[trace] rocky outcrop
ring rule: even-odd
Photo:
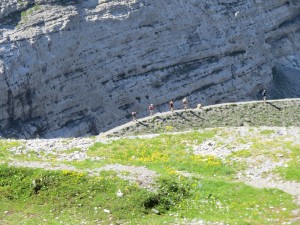
[[[100,134],[100,136],[113,137],[129,136],[134,135],[159,133],[179,131],[184,131],[193,129],[219,127],[238,127],[245,126],[249,127],[262,126],[266,126],[270,127],[274,126],[279,127],[300,126],[300,99],[292,99],[288,100],[272,100],[264,102],[262,101],[258,101],[238,103],[229,103],[203,107],[200,109],[178,110],[173,112],[158,113],[152,117],[141,118],[134,122],[130,122]]]
[[[146,106],[150,103],[156,104],[156,109],[163,111],[167,109],[167,102],[173,98],[176,104],[185,96],[189,96],[190,104],[202,103],[207,104],[253,99],[261,88],[265,88],[272,85],[272,71],[277,66],[289,66],[298,70],[300,53],[300,2],[295,0],[276,0],[272,1],[254,0],[220,0],[216,1],[172,0],[163,1],[155,0],[51,0],[5,0],[0,2],[0,118],[2,135],[29,138],[39,135],[44,137],[75,136],[99,133],[129,120],[132,109],[138,111],[140,117],[147,114]]]

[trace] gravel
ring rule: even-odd
[[[242,150],[246,150],[250,151],[252,145],[251,138],[255,138],[267,142],[280,138],[284,141],[290,141],[296,144],[300,144],[300,127],[245,127],[222,128],[215,137],[200,144],[192,146],[193,153],[199,155],[212,155],[223,160],[234,153]],[[58,163],[62,161],[103,160],[98,157],[88,157],[87,152],[88,148],[97,142],[108,143],[119,138],[107,138],[99,136],[93,138],[49,139],[21,140],[22,146],[9,149],[13,154],[31,154],[33,152],[43,158],[50,154],[54,155],[58,161],[55,165],[50,163],[42,162],[23,162],[13,161],[10,165],[36,168],[55,169],[61,169],[76,170],[73,167]],[[280,151],[275,155],[277,159],[263,155],[257,155],[249,157],[237,157],[233,156],[231,160],[241,161],[249,167],[245,170],[237,174],[236,179],[252,186],[260,188],[277,188],[282,190],[295,196],[296,201],[300,206],[300,184],[296,182],[288,182],[282,180],[271,171],[278,166],[285,166],[288,161]],[[117,172],[118,176],[124,179],[137,184],[141,187],[154,191],[153,183],[158,174],[144,167],[126,166],[117,164],[115,165],[108,165],[89,171],[92,174],[97,174],[102,170],[112,170]],[[147,135],[137,136],[140,138],[151,138],[157,136],[157,134],[151,135]],[[270,131],[270,135],[262,135],[261,131]],[[238,141],[242,138],[247,139],[246,143]],[[129,138],[136,138],[136,136],[126,137]],[[228,134],[224,136],[224,132]]]

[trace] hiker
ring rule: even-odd
[[[170,111],[173,112],[174,110],[174,104],[172,100],[169,102]]]
[[[186,110],[188,106],[188,101],[186,96],[182,101],[183,103],[184,110]]]
[[[153,116],[154,105],[152,104],[150,104],[148,108],[149,108],[150,116]]]
[[[132,114],[133,121],[137,121],[136,117],[137,113],[136,111],[133,111]]]
[[[262,93],[263,99],[264,104],[266,101],[267,91],[264,89],[263,89]]]

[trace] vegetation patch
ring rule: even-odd
[[[146,190],[137,188],[137,186],[129,183],[118,178],[115,173],[101,172],[99,176],[91,177],[86,174],[72,171],[48,171],[37,169],[14,168],[3,165],[0,168],[1,185],[0,186],[0,212],[6,212],[6,217],[0,217],[1,224],[24,224],[30,221],[30,224],[42,224],[48,221],[52,224],[54,222],[66,224],[79,224],[86,220],[90,224],[94,224],[101,221],[106,224],[110,221],[118,221],[129,220],[134,217],[141,217],[148,214],[151,207],[146,205],[150,195]],[[122,191],[123,197],[117,196],[118,189]],[[165,204],[160,202],[158,204]]]
[[[88,157],[81,160],[67,158],[82,150],[74,145],[71,149],[67,148],[69,141],[54,151],[45,149],[46,143],[44,147],[36,146],[42,151],[27,149],[23,142],[1,140],[1,163],[15,161],[17,165],[42,166],[44,161],[44,168],[65,168],[69,165],[70,170],[47,171],[40,169],[30,169],[10,167],[6,165],[0,165],[0,224],[140,224],[168,224],[195,223],[199,221],[229,224],[279,224],[288,223],[297,216],[291,212],[299,207],[293,203],[293,196],[277,189],[257,189],[236,181],[243,175],[242,170],[266,169],[270,166],[270,170],[263,171],[259,177],[270,176],[272,165],[263,168],[265,163],[279,162],[278,166],[285,162],[285,167],[276,168],[276,172],[285,179],[299,181],[299,144],[292,141],[296,136],[284,131],[273,140],[274,132],[269,131],[261,134],[262,129],[254,128],[215,128],[176,134],[163,133],[150,138],[141,138],[105,139],[101,142],[96,142],[85,152]],[[70,172],[74,167],[81,170]],[[62,154],[66,156],[65,160],[61,160]],[[17,154],[20,149],[23,154]],[[46,161],[53,162],[52,166]],[[211,151],[215,155],[208,155]],[[205,154],[201,155],[202,150]]]
[[[298,145],[293,145],[293,144],[289,142],[290,143],[286,143],[285,148],[287,150],[290,152],[289,157],[291,160],[287,163],[285,167],[279,167],[274,171],[277,172],[282,177],[287,180],[300,182],[300,146]]]
[[[131,184],[118,178],[114,172],[102,172],[97,176],[90,177],[85,174],[73,171],[47,171],[39,169],[30,169],[9,167],[5,165],[0,165],[0,209],[3,213],[0,218],[1,224],[23,224],[27,223],[34,224],[98,224],[118,224],[122,223],[137,224],[161,224],[167,221],[173,223],[180,218],[192,219],[197,218],[212,221],[220,221],[231,224],[240,222],[241,220],[251,224],[268,224],[271,220],[280,223],[285,222],[291,216],[290,211],[296,208],[290,195],[275,189],[255,189],[240,183],[232,183],[224,181],[186,177],[176,174],[162,175],[157,181],[157,191],[153,192],[138,188],[136,184]]]
[[[235,157],[246,158],[253,156],[252,155],[250,150],[239,150],[241,151],[237,151],[231,154],[229,158],[231,157]]]
[[[103,164],[118,164],[144,166],[161,173],[165,173],[169,167],[175,170],[185,171],[193,173],[200,173],[204,176],[209,176],[230,175],[234,173],[234,170],[215,157],[211,156],[206,156],[194,155],[192,151],[192,145],[199,144],[208,139],[214,137],[218,129],[212,129],[202,133],[196,131],[183,134],[179,134],[173,135],[169,134],[165,134],[149,139],[127,139],[115,140],[108,144],[100,143],[96,143],[88,150],[87,154],[92,157],[98,156],[105,159],[100,162]]]
[[[286,141],[283,140],[283,138],[278,138],[277,142],[272,139],[267,140],[267,139],[256,138],[252,138],[251,141],[252,144],[250,149],[252,156],[256,156],[263,155],[268,157],[275,161],[282,157],[288,157],[288,152],[284,148]]]
[[[275,131],[273,130],[264,130],[260,131],[260,134],[263,135],[270,135],[275,133]]]
[[[230,183],[218,180],[201,180],[193,191],[193,197],[178,204],[177,208],[182,216],[189,218],[194,218],[200,215],[204,219],[210,221],[221,221],[227,224],[269,224],[273,222],[278,223],[285,221],[291,216],[290,211],[296,206],[293,205],[291,196],[281,191],[274,189],[263,189],[259,190],[242,184]]]
[[[26,10],[22,11],[21,14],[21,21],[25,23],[26,23],[31,15],[35,12],[39,10],[40,10],[40,6],[37,4],[32,4],[34,5],[29,5]]]
[[[0,160],[6,160],[10,155],[9,149],[15,147],[17,147],[21,146],[21,142],[16,140],[14,141],[0,140]]]

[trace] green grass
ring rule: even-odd
[[[229,166],[225,164],[219,159],[212,156],[206,156],[194,155],[191,150],[191,145],[199,145],[204,141],[213,137],[218,130],[214,129],[206,131],[205,133],[193,132],[182,134],[173,135],[163,134],[157,137],[149,139],[123,139],[114,141],[110,144],[96,143],[88,150],[88,155],[93,157],[97,156],[105,159],[101,161],[101,164],[113,164],[117,163],[122,164],[127,164],[139,166],[145,166],[160,173],[165,173],[169,170],[176,170],[187,171],[193,173],[199,173],[204,176],[219,176],[230,175],[234,173],[233,169]]]
[[[16,140],[14,141],[0,140],[0,160],[5,160],[11,155],[9,151],[10,148],[17,147],[21,146],[22,143],[21,142]]]
[[[236,184],[215,180],[205,180],[199,183],[201,186],[195,191],[192,199],[185,200],[180,203],[177,208],[180,210],[180,214],[189,218],[193,218],[200,213],[203,219],[210,221],[222,221],[231,224],[269,224],[268,219],[271,218],[275,219],[276,218],[282,221],[291,216],[290,211],[295,207],[292,203],[292,197],[281,191],[273,189],[264,189],[260,190],[241,184]]]
[[[287,167],[281,167],[276,170],[283,178],[287,180],[300,182],[300,163],[299,159],[297,160],[292,160],[289,162]]]
[[[73,153],[78,151],[79,152],[82,150],[79,148],[74,148],[76,147],[62,151],[64,153],[68,154]]]
[[[19,5],[23,5],[25,3],[21,0],[17,0],[17,2]]]
[[[294,145],[290,142],[287,142],[285,146],[286,151],[290,152],[289,157],[291,160],[288,162],[286,167],[279,167],[274,171],[276,172],[283,178],[287,180],[300,182],[300,146],[298,145]]]
[[[87,153],[89,157],[99,157],[99,160],[70,161],[58,161],[56,154],[43,154],[41,159],[31,150],[29,154],[14,155],[9,149],[13,147],[21,146],[23,142],[1,140],[0,150],[2,162],[13,160],[24,161],[50,162],[72,166],[83,171],[92,170],[108,164],[118,164],[134,166],[142,166],[157,172],[159,176],[153,186],[157,190],[153,192],[138,187],[139,184],[121,180],[114,171],[102,172],[94,176],[89,176],[85,173],[72,171],[49,171],[38,169],[30,169],[9,167],[5,165],[0,166],[0,224],[140,224],[179,224],[184,220],[202,220],[227,224],[281,224],[295,217],[291,212],[298,207],[293,202],[292,196],[277,189],[257,189],[235,181],[235,173],[242,170],[247,166],[240,161],[232,160],[232,157],[243,159],[263,155],[276,160],[278,152],[286,159],[291,159],[287,167],[275,169],[284,179],[299,181],[299,145],[287,140],[282,137],[272,140],[272,132],[264,133],[264,139],[254,136],[261,133],[253,130],[257,134],[240,135],[234,131],[217,128],[178,134],[162,134],[153,138],[144,138],[111,140],[106,144],[99,142],[90,147]],[[213,156],[193,155],[193,147],[209,140],[213,141],[217,147],[224,146],[229,149],[240,144],[246,144],[250,148],[234,152],[224,160],[219,159]],[[61,153],[71,154],[75,151],[81,151],[77,147]],[[116,196],[119,189],[125,194],[122,198]],[[234,136],[231,142],[223,141]],[[103,209],[107,209],[111,212],[106,214]],[[129,175],[128,170],[121,173]],[[180,174],[186,172],[186,177]]]
[[[241,154],[245,154],[245,157],[251,157],[249,156],[256,157],[260,155],[263,155],[270,158],[274,161],[278,161],[280,157],[288,158],[289,156],[289,150],[284,148],[287,142],[282,137],[278,137],[277,140],[271,139],[273,138],[266,139],[262,139],[258,137],[248,137],[244,140],[240,142],[242,142],[246,143],[246,142],[250,143],[250,148],[247,150],[242,152]]]
[[[252,154],[250,150],[242,150],[234,152],[230,155],[230,157],[234,157],[247,158],[251,156],[252,156]]]
[[[25,24],[26,23],[31,15],[35,12],[39,10],[40,10],[41,7],[37,4],[34,5],[34,6],[27,9],[21,12],[21,22],[22,20]]]
[[[28,222],[31,224],[42,224],[44,220],[55,222],[56,221],[61,221],[65,224],[78,224],[84,220],[89,221],[89,224],[94,224],[95,220],[100,220],[107,224],[110,220],[117,222],[129,220],[133,217],[140,217],[149,214],[150,209],[146,204],[153,196],[153,194],[143,189],[138,188],[135,184],[131,184],[116,177],[116,174],[105,172],[95,177],[90,177],[85,174],[71,171],[48,171],[8,167],[3,164],[0,168],[1,185],[0,188],[0,207],[1,213],[6,212],[7,216],[1,216],[0,219],[1,224],[22,224]],[[125,197],[121,198],[116,195],[118,189],[122,190]],[[163,209],[165,203],[163,202],[156,205]],[[111,214],[105,213],[104,209],[110,210]],[[181,199],[175,199],[176,195],[172,201],[176,202]]]
[[[291,196],[275,189],[256,189],[240,183],[232,183],[219,180],[188,178],[175,174],[171,174],[160,177],[157,181],[157,192],[152,192],[139,188],[135,184],[131,184],[118,178],[114,172],[102,172],[98,176],[90,177],[85,174],[71,171],[49,171],[34,169],[16,168],[3,165],[0,168],[0,213],[4,212],[0,217],[1,224],[79,224],[84,222],[88,224],[115,224],[119,223],[136,224],[161,224],[167,221],[171,224],[175,223],[176,215],[180,218],[192,219],[196,218],[211,221],[221,221],[231,224],[268,224],[268,218],[276,219],[279,223],[284,222],[291,216],[290,211],[296,208],[292,201]],[[125,196],[120,198],[116,194],[119,188]],[[110,214],[103,211],[109,210]]]
[[[270,135],[275,133],[275,131],[273,130],[264,130],[260,131],[260,134],[263,135]]]
[[[245,144],[251,142],[250,149],[246,150],[241,150],[233,153],[227,158],[229,159],[233,157],[244,158],[252,157],[256,157],[262,155],[271,159],[275,162],[283,158],[288,161],[285,167],[278,167],[273,171],[279,174],[283,179],[293,181],[300,181],[300,146],[284,139],[284,137],[278,137],[275,139],[270,138],[268,139],[262,139],[258,137],[251,137],[251,135],[242,138],[238,137],[236,142],[231,143],[231,145],[238,145],[238,143]],[[264,130],[259,132],[260,135],[270,136],[275,132],[272,130]]]

